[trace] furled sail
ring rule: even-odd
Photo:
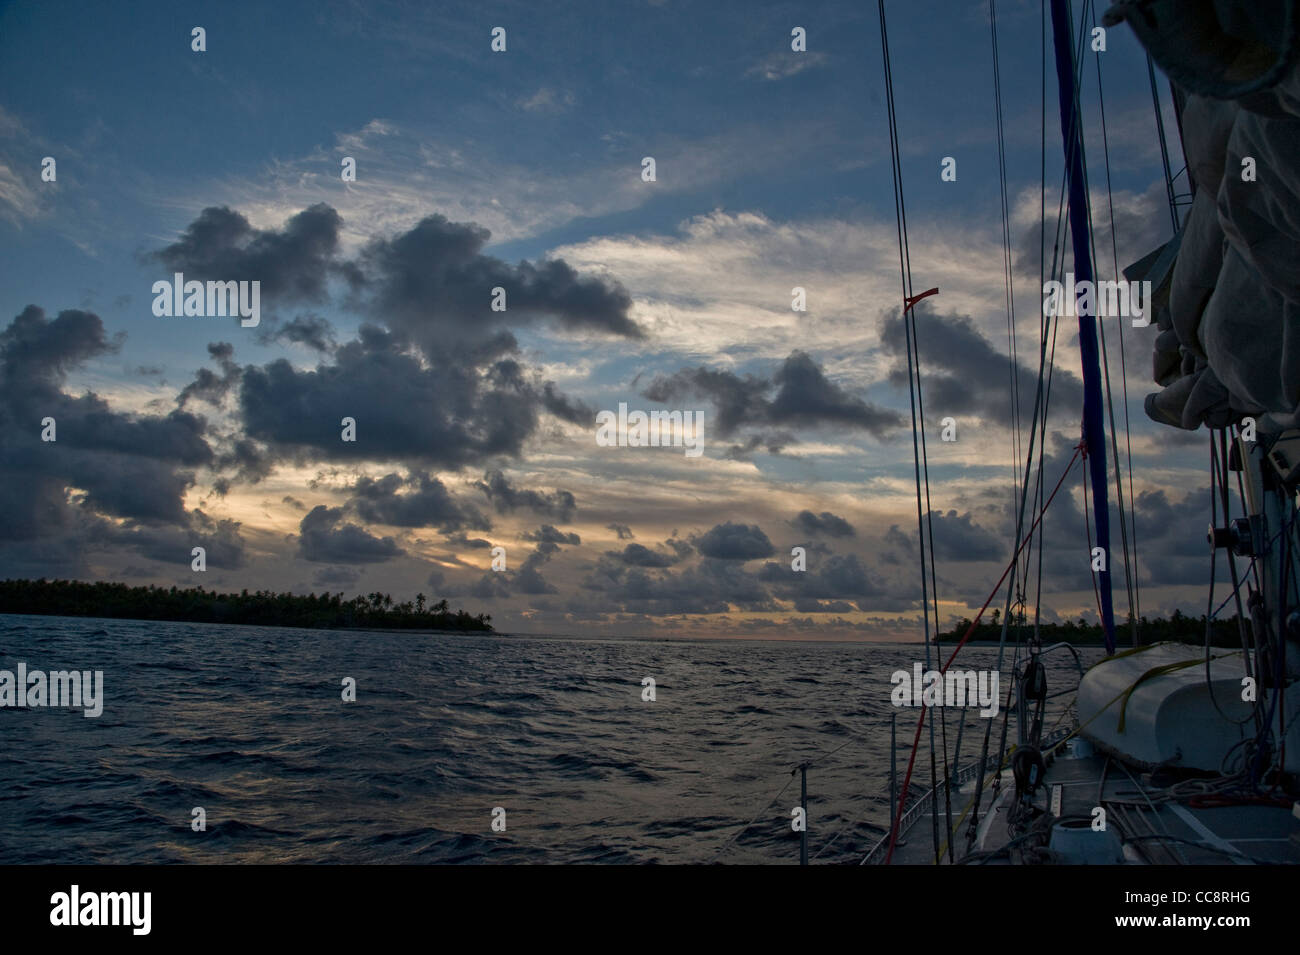
[[[1300,163],[1300,0],[1125,0],[1107,11],[1104,23],[1127,21],[1180,93],[1183,145],[1195,198],[1175,244],[1172,274],[1160,275],[1159,260],[1167,267],[1172,257],[1152,254],[1125,272],[1129,280],[1152,279],[1160,334],[1154,346],[1154,378],[1164,389],[1147,397],[1146,411],[1155,421],[1183,428],[1223,427],[1250,414],[1271,432],[1300,426]]]

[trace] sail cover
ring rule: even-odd
[[[1300,426],[1300,59],[1300,0],[1127,0],[1106,11],[1105,24],[1126,20],[1180,93],[1183,144],[1195,197],[1180,234],[1171,276],[1153,275],[1160,256],[1153,254],[1125,272],[1129,280],[1151,279],[1168,290],[1154,296],[1159,334],[1154,345],[1153,374],[1162,391],[1148,396],[1145,410],[1156,421],[1183,428],[1223,427],[1250,414],[1268,431]]]

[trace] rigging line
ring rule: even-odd
[[[863,823],[874,807],[872,807],[854,820],[843,825],[827,840],[817,852],[812,855],[810,861],[814,861],[833,845],[836,840],[845,832]],[[872,824],[872,828],[880,829],[884,828]]]
[[[1045,485],[1043,469],[1046,452],[1046,433],[1054,371],[1057,333],[1059,329],[1059,313],[1044,317],[1044,336],[1049,326],[1051,331],[1051,351],[1047,367],[1047,375],[1043,414],[1040,420],[1040,433],[1037,499],[1040,505]],[[1057,280],[1064,267],[1064,242],[1068,227],[1069,214],[1066,205],[1066,195],[1069,171],[1063,168],[1058,201],[1050,277]],[[1046,540],[1040,530],[1039,538],[1037,575],[1035,597],[1035,617],[1034,630],[1036,637],[1040,630],[1043,563]],[[1046,106],[1046,4],[1042,13],[1044,37],[1043,71],[1043,115],[1044,131],[1043,136],[1045,144]]]
[[[886,865],[891,860],[898,836],[898,825],[901,820],[921,734],[928,708],[923,699],[902,789],[894,824],[891,828],[890,846],[886,859]],[[944,675],[956,656],[969,640],[988,606],[1015,565],[1015,559],[1028,543],[1028,537],[1019,544],[1013,557],[967,630],[940,671]],[[1046,512],[1046,506],[1050,506],[1076,462],[1080,458],[1082,446],[1078,446],[1046,504],[1043,512],[1037,516],[1030,531],[1030,538]]]
[[[1001,90],[996,8],[996,0],[989,0],[989,10],[1000,193],[1000,209],[1003,247],[1003,271],[1010,367],[1010,385],[1013,456],[1012,464],[1013,488],[1013,504],[1019,497],[1019,462],[1021,457],[1020,440],[1020,405],[1017,345],[1015,335],[1014,302],[1014,281],[1011,257],[1011,243],[1002,98]]]
[[[1236,562],[1236,556],[1232,548],[1228,548],[1227,553],[1231,579],[1233,586],[1232,597],[1236,600],[1239,637],[1243,651],[1246,675],[1251,676],[1252,672],[1249,649],[1249,642],[1246,631],[1240,594],[1240,585]],[[1227,439],[1227,429],[1220,429],[1220,456],[1221,474],[1214,475],[1219,481],[1225,525],[1229,521],[1230,507],[1229,454]],[[1212,447],[1212,466],[1214,461]]]
[[[910,252],[907,232],[896,111],[884,0],[878,0],[891,153],[897,232],[899,243],[899,259],[904,305],[902,316],[905,332],[909,378],[909,400],[911,410],[918,524],[918,543],[921,573],[924,646],[927,669],[931,667],[929,585],[927,580],[925,518],[922,512],[922,481],[917,423],[918,419],[917,396],[919,380],[914,374],[915,326],[908,315],[912,294],[910,267]],[[937,773],[935,758],[934,725],[930,722],[930,759],[932,784]],[[932,803],[932,835],[936,849],[939,844],[937,806]],[[924,720],[923,711],[909,764],[909,784],[912,765]]]
[[[1129,601],[1129,616],[1136,646],[1136,621],[1134,615],[1134,583],[1130,565],[1126,515],[1124,507],[1122,475],[1117,442],[1112,391],[1109,372],[1109,358],[1105,332],[1105,320],[1098,320],[1096,324],[1100,341],[1099,357],[1104,378],[1105,400],[1110,426],[1110,436],[1115,464],[1116,488],[1127,596]],[[1097,259],[1091,200],[1091,191],[1086,152],[1082,139],[1081,83],[1084,37],[1087,32],[1083,27],[1092,9],[1092,21],[1095,27],[1095,14],[1091,0],[1086,0],[1080,19],[1080,31],[1077,69],[1073,94],[1074,112],[1080,118],[1078,124],[1080,165],[1083,181],[1084,206],[1087,218],[1087,231],[1091,257],[1095,264]],[[1113,259],[1116,279],[1119,275],[1115,242],[1108,153],[1108,138],[1101,85],[1099,52],[1097,56],[1097,73],[1103,141],[1106,145],[1107,197],[1111,207],[1111,232]],[[1100,617],[1105,618],[1101,606],[1101,592],[1099,582],[1094,571],[1093,583]],[[1105,558],[1109,564],[1111,554],[1107,553]],[[1087,507],[1087,494],[1085,488],[1085,511]],[[1074,139],[1073,128],[1069,138]]]
[[[1044,473],[1045,465],[1047,415],[1050,409],[1051,390],[1054,377],[1054,366],[1057,336],[1059,328],[1059,316],[1052,316],[1050,320],[1051,334],[1051,348],[1048,363],[1043,415],[1040,426],[1041,430],[1038,469],[1038,496],[1040,503],[1045,489]],[[1034,631],[1036,639],[1040,630],[1043,564],[1046,545],[1045,530],[1040,530],[1039,534],[1037,574],[1035,596],[1035,620]]]
[[[754,825],[760,816],[776,803],[793,782],[794,778],[793,773],[778,793],[755,813],[751,820],[739,829],[715,852],[712,861],[716,861],[722,854],[744,832]]]
[[[1104,323],[1100,323],[1102,350],[1106,383],[1112,451],[1114,457],[1118,507],[1125,565],[1125,576],[1130,608],[1130,627],[1133,645],[1139,645],[1137,623],[1139,612],[1137,601],[1138,582],[1137,571],[1136,503],[1133,495],[1131,438],[1124,335],[1124,323],[1122,315],[1118,323],[1122,394],[1125,425],[1130,508],[1132,512],[1126,519],[1124,503],[1124,493],[1111,387]],[[1111,173],[1100,52],[1094,52],[1097,78],[1100,116],[1104,153],[1113,271],[1116,281],[1121,278],[1118,262]],[[1128,523],[1133,524],[1133,566],[1130,572]],[[1096,12],[1094,7],[1091,22],[1096,28]],[[1144,306],[1149,310],[1153,307],[1149,301]]]
[[[1000,75],[1000,61],[995,0],[989,0],[989,12],[998,154],[1000,208],[1003,249],[1003,272],[1006,309],[1009,358],[1012,448],[1012,505],[1019,508],[1020,515],[1017,526],[1017,540],[1022,526],[1025,503],[1020,481],[1019,462],[1022,456],[1021,430],[1021,400],[1019,386],[1018,350],[1015,331],[1014,288],[1014,271],[1011,252],[1011,234],[1006,162],[1006,153]],[[1016,583],[1015,579],[1008,584],[1006,608],[1009,612]],[[999,644],[1001,650],[1005,643],[1008,627],[1005,621]],[[1026,482],[1029,476],[1026,466]]]
[[[1078,91],[1074,78],[1072,24],[1067,0],[1051,0],[1062,137],[1066,142],[1065,162],[1069,173],[1071,217],[1070,223],[1074,268],[1084,282],[1093,278],[1086,175]],[[1106,551],[1110,551],[1109,510],[1106,504],[1109,477],[1106,461],[1105,426],[1099,353],[1095,318],[1085,314],[1078,317],[1079,346],[1084,386],[1083,439],[1087,447],[1088,464],[1093,490],[1094,519],[1098,533],[1098,545]],[[1103,631],[1108,654],[1115,651],[1113,609],[1112,572],[1108,566],[1099,571]]]
[[[943,755],[945,814],[946,843],[951,844],[953,833],[951,794],[951,786],[947,783],[951,778],[953,770],[950,766],[948,755],[948,748],[946,732],[947,714],[942,709],[939,714],[939,721],[941,728]]]
[[[797,771],[800,767],[813,768],[841,751],[855,742],[868,742],[867,738],[847,730],[850,734],[850,738],[843,743],[808,760],[802,761],[791,772]]]
[[[1246,718],[1239,721],[1227,715],[1218,704],[1211,677],[1211,643],[1213,627],[1213,618],[1210,612],[1213,606],[1216,578],[1218,546],[1210,546],[1210,569],[1207,604],[1205,639],[1205,677],[1208,694],[1215,709],[1223,720],[1238,726],[1255,719],[1256,707],[1252,707]],[[1211,507],[1211,528],[1218,526],[1218,508],[1220,484],[1220,472],[1214,430],[1209,430],[1211,481],[1209,492]],[[1227,489],[1224,483],[1223,491],[1224,521],[1228,522]],[[1243,657],[1248,657],[1249,650],[1243,644]],[[1236,576],[1234,567],[1234,584]]]
[[[1092,556],[1093,550],[1091,534],[1091,527],[1089,510],[1088,487],[1087,474],[1082,482],[1083,492],[1083,512],[1090,564],[1090,572],[1098,613],[1100,620],[1102,614],[1100,592],[1097,581],[1098,572],[1092,565]],[[1106,556],[1103,549],[1103,562]]]
[[[1149,52],[1145,54],[1160,147],[1168,201],[1174,235],[1179,231],[1176,199],[1171,172],[1168,147],[1159,93],[1152,59]]]
[[[1039,363],[1024,482],[1019,491],[1016,537],[1020,539],[1023,528],[1036,439],[1039,445],[1039,464],[1034,493],[1035,511],[1042,500],[1043,484],[1042,464],[1047,408],[1044,385],[1049,317],[1039,314]],[[1046,261],[1046,75],[1046,4],[1041,7],[1040,32],[1040,210],[1039,281],[1042,288]],[[1004,210],[1004,262],[1009,261],[1009,222],[1006,211],[1005,152],[1001,125],[1000,78],[994,0],[990,0],[991,28],[999,129],[1000,185]],[[1013,588],[1020,596],[1015,606],[1022,606],[1026,585],[1019,582],[1019,568],[1008,585],[1002,632],[999,641],[997,666],[1000,671],[1004,663],[1007,637],[1011,625]],[[992,727],[991,721],[986,727],[981,747],[978,783],[972,805],[974,813],[967,839],[967,852],[975,839]],[[1007,267],[1009,336],[1012,346],[1013,405],[1019,413],[1018,364],[1015,348],[1012,280],[1013,270]],[[1005,752],[1010,695],[1009,689],[1007,712],[1004,716],[999,755],[1000,761]],[[1014,418],[1016,466],[1020,457],[1019,437],[1020,429],[1019,418]],[[1028,581],[1029,563],[1027,559],[1023,566],[1024,582]],[[1021,635],[1018,629],[1015,644],[1018,658]],[[1035,634],[1040,610],[1036,601]],[[1038,549],[1041,580],[1042,546]],[[950,828],[949,845],[954,842]]]
[[[1173,836],[1167,824],[1139,780],[1135,778],[1125,763],[1119,762],[1120,766],[1146,802],[1150,809],[1154,818],[1167,838]],[[1175,851],[1182,864],[1187,865],[1188,861],[1182,851],[1175,842]],[[1155,827],[1151,827],[1153,834]]]
[[[941,670],[945,674],[955,658],[973,634],[984,612],[1012,569],[1016,558],[1028,543],[1032,536],[1034,530],[1042,521],[1047,511],[1063,484],[1074,464],[1083,454],[1083,447],[1080,443],[1066,466],[1064,473],[1044,505],[1043,509],[1037,516],[1028,536],[1021,542],[1007,567],[966,632],[952,652]]]
[[[1044,278],[1046,225],[1045,212],[1046,114],[1046,5],[1041,10],[1040,37],[1042,54],[1040,83],[1042,128],[1040,134],[1040,217],[1040,279]],[[1041,503],[1043,487],[1042,458],[1046,451],[1047,408],[1050,403],[1051,382],[1054,369],[1055,337],[1059,316],[1046,316],[1040,327],[1040,374],[1046,328],[1050,324],[1052,328],[1052,356],[1048,368],[1047,389],[1040,426],[1038,485],[1036,489],[1036,503]],[[1068,169],[1063,169],[1060,190],[1058,194],[1058,206],[1054,240],[1051,275],[1055,279],[1064,265],[1063,250],[1063,235],[1069,221],[1065,203],[1068,180]],[[1039,556],[1038,595],[1041,596],[1042,557],[1043,541],[1040,533]],[[1082,66],[1082,36],[1080,42],[1080,53],[1076,63],[1076,89]],[[1035,631],[1037,636],[1041,618],[1039,602],[1036,596]],[[1021,588],[1022,592],[1027,588],[1028,568],[1026,564],[1024,582]],[[1067,135],[1067,142],[1074,143],[1075,129]]]
[[[1249,501],[1245,490],[1243,478],[1245,467],[1237,471],[1237,477],[1238,495],[1242,505],[1243,514],[1249,515]],[[1260,570],[1252,559],[1250,571],[1254,579],[1254,590],[1262,592],[1263,586],[1260,576]],[[1236,432],[1240,452],[1244,460],[1247,453],[1241,443],[1240,428],[1238,427]]]
[[[1243,576],[1241,582],[1234,587],[1234,592],[1224,599],[1214,611],[1212,617],[1217,620],[1220,614],[1225,607],[1236,598],[1239,599],[1240,588],[1242,584],[1248,583],[1248,578]],[[1252,557],[1252,564],[1254,559]]]
[[[1041,70],[1040,83],[1041,105],[1040,158],[1040,280],[1044,279],[1046,226],[1045,203],[1046,131],[1046,5],[1041,8],[1040,36],[1041,50]],[[1055,279],[1064,265],[1063,250],[1064,234],[1068,227],[1068,212],[1066,208],[1066,196],[1068,184],[1068,170],[1063,168],[1059,192],[1051,270],[1049,274]],[[1052,316],[1047,316],[1040,324],[1040,364],[1042,360],[1042,343],[1046,334],[1046,328],[1052,321]],[[1082,36],[1075,68],[1076,90],[1082,67]],[[1046,411],[1041,422],[1040,457],[1045,451]],[[1051,371],[1054,367],[1055,329],[1053,324],[1053,352],[1049,372],[1047,394],[1050,398]],[[1071,129],[1067,137],[1067,142],[1074,143],[1075,130]]]
[[[1040,186],[1039,190],[1040,206],[1039,289],[1045,286],[1046,254],[1046,135],[1047,123],[1046,2],[1041,2],[1040,7]],[[1040,334],[1039,375],[1041,387],[1048,326],[1052,320],[1047,316],[1039,316]],[[1035,507],[1041,503],[1043,477],[1042,468],[1043,446],[1040,441],[1038,474],[1036,478]],[[1037,635],[1039,623],[1039,602],[1041,595],[1041,586],[1035,596],[1035,632]],[[1044,407],[1042,420],[1039,426],[1041,434],[1045,441],[1046,406]],[[1039,577],[1041,582],[1042,550],[1040,545],[1039,552]],[[1028,581],[1028,566],[1025,575],[1025,589]]]

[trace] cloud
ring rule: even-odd
[[[631,529],[628,525],[620,523],[610,523],[605,525],[606,528],[615,531],[619,540],[633,539],[635,536]]]
[[[523,507],[541,515],[552,516],[563,522],[569,522],[576,509],[576,499],[570,491],[556,489],[548,493],[514,487],[501,470],[491,470],[485,473],[483,480],[474,485],[487,496],[498,513],[513,512],[516,508]]]
[[[802,510],[792,522],[794,526],[809,533],[839,538],[855,536],[855,528],[845,519],[827,511],[816,514],[810,510]]]
[[[939,511],[930,511],[935,556],[941,560],[964,561],[995,560],[1001,558],[1009,558],[1013,545],[990,531],[974,523],[971,513],[958,514],[957,510],[949,510],[946,514]]]
[[[535,531],[525,533],[521,535],[522,539],[547,544],[567,544],[576,546],[581,543],[580,537],[575,533],[565,533],[548,524],[543,524]]]
[[[104,399],[89,391],[75,397],[64,390],[68,373],[88,360],[117,351],[118,342],[107,339],[99,316],[82,310],[65,310],[51,320],[35,305],[25,308],[0,335],[0,542],[13,542],[15,546],[0,548],[0,572],[85,571],[85,554],[110,542],[147,554],[173,557],[180,547],[187,556],[196,533],[210,534],[217,561],[233,567],[243,559],[237,524],[208,526],[199,512],[187,512],[184,497],[196,478],[193,470],[213,462],[205,419],[178,409],[166,415],[132,414],[114,410]],[[45,418],[54,419],[55,441],[40,440]]]
[[[303,518],[300,524],[299,555],[310,561],[347,564],[382,562],[405,554],[392,537],[377,538],[354,523],[343,523],[343,509],[318,505]]]
[[[440,215],[427,216],[406,232],[369,241],[354,260],[339,256],[340,216],[330,206],[320,203],[290,217],[282,229],[254,229],[242,214],[223,207],[207,207],[174,243],[148,257],[190,276],[262,280],[264,296],[284,302],[329,302],[332,279],[340,279],[346,294],[339,304],[372,317],[352,340],[337,346],[331,324],[310,314],[264,330],[260,341],[296,341],[323,353],[315,369],[298,368],[283,358],[259,367],[234,365],[229,351],[213,352],[223,374],[202,368],[181,394],[180,405],[196,399],[217,404],[237,389],[236,424],[243,427],[240,477],[255,481],[266,474],[270,462],[316,460],[385,460],[455,469],[501,457],[518,457],[545,413],[569,423],[589,422],[595,414],[585,403],[566,395],[517,360],[514,330],[547,322],[567,332],[641,338],[642,331],[629,317],[630,298],[620,285],[604,278],[582,276],[560,259],[512,265],[482,253],[490,233],[473,223],[455,223]],[[342,418],[357,420],[357,442],[341,441]],[[490,303],[496,286],[506,289],[507,310],[494,312]],[[568,515],[563,491],[547,504],[561,520]]]
[[[380,478],[360,477],[352,488],[352,495],[346,506],[366,522],[401,527],[436,527],[445,534],[465,529],[491,530],[491,522],[472,505],[456,500],[440,480],[427,474],[409,473],[404,477],[396,473],[390,473]]]
[[[746,78],[761,78],[768,81],[784,79],[798,74],[806,70],[823,66],[829,61],[829,55],[819,52],[775,51],[765,57],[745,71]]]
[[[568,332],[595,332],[638,340],[644,334],[629,316],[631,298],[620,285],[598,277],[582,277],[562,259],[510,265],[481,251],[491,235],[487,229],[472,223],[456,223],[439,214],[425,217],[410,230],[393,238],[375,238],[362,250],[359,261],[365,280],[364,306],[371,315],[423,346],[430,357],[446,349],[493,357],[512,349],[515,340],[509,330],[547,321]],[[505,289],[506,310],[493,310],[494,287]]]
[[[539,425],[537,391],[514,360],[503,360],[487,366],[481,375],[471,364],[431,366],[404,348],[402,340],[374,326],[363,326],[358,339],[340,346],[332,363],[323,363],[311,370],[299,370],[282,358],[262,367],[244,367],[238,403],[247,435],[267,445],[278,458],[293,459],[303,456],[328,460],[394,460],[455,469],[499,456],[518,456]],[[356,420],[356,442],[341,441],[342,417]]]
[[[896,411],[877,407],[849,394],[826,378],[822,370],[808,354],[796,350],[790,354],[769,379],[701,367],[679,371],[673,375],[656,377],[643,391],[645,397],[663,404],[699,396],[711,400],[717,411],[716,427],[721,437],[729,437],[745,427],[798,427],[813,428],[837,426],[867,431],[878,438],[885,438],[904,424],[903,417]]]
[[[319,587],[331,587],[336,585],[353,586],[359,581],[361,574],[357,569],[345,566],[323,567],[315,573],[312,579],[312,585]]]
[[[219,405],[238,383],[243,369],[233,360],[233,346],[228,343],[209,343],[207,347],[208,354],[223,369],[220,377],[209,369],[201,368],[197,371],[194,380],[183,388],[176,400],[177,407],[184,408],[191,399],[198,399],[213,405]]]
[[[268,345],[277,342],[287,342],[300,344],[319,352],[328,353],[336,347],[334,328],[329,321],[319,316],[307,314],[295,316],[292,320],[283,324],[269,320],[262,323],[257,338],[260,344]]]
[[[679,559],[676,555],[653,551],[641,544],[633,543],[627,545],[622,552],[614,551],[606,552],[606,556],[616,559],[630,566],[660,568],[665,568],[677,563]]]
[[[290,216],[282,230],[261,230],[253,228],[245,216],[226,207],[206,207],[174,243],[145,257],[171,270],[186,273],[186,280],[260,281],[262,298],[268,302],[326,302],[330,275],[341,273],[337,257],[342,219],[336,211],[323,202]]]
[[[773,544],[759,526],[727,522],[715,526],[693,542],[702,555],[716,559],[745,561],[772,556],[774,552]]]
[[[1011,421],[1011,374],[1008,356],[997,351],[967,316],[941,315],[922,310],[916,320],[924,330],[920,350],[925,404],[928,415],[941,416],[976,415],[998,421]],[[900,389],[907,389],[906,334],[902,316],[895,314],[885,319],[881,329],[881,344],[894,359],[888,376],[890,382]],[[1058,365],[1052,374],[1050,398],[1053,406],[1073,409],[1081,406],[1083,398],[1082,384],[1078,377]],[[1032,415],[1037,389],[1037,371],[1031,371],[1023,362],[1016,365],[1016,377],[1022,413]],[[927,348],[928,342],[943,342],[942,348]]]
[[[796,572],[789,565],[773,562],[765,563],[758,574],[759,579],[772,586],[776,593],[795,602],[795,609],[801,612],[844,612],[842,601],[851,601],[862,611],[879,612],[907,610],[913,605],[914,597],[907,585],[887,584],[882,576],[873,574],[856,554],[833,555],[813,563],[806,571]]]
[[[607,609],[612,605],[618,609],[648,614],[718,614],[728,612],[733,605],[756,611],[781,609],[757,578],[745,572],[742,565],[732,560],[704,559],[695,566],[680,573],[628,565],[619,558],[606,555],[599,560],[595,569],[582,584],[584,590],[600,594],[600,607]],[[585,602],[576,597],[571,603],[572,609],[586,609]]]
[[[568,91],[559,92],[549,87],[542,87],[530,96],[520,98],[516,105],[520,108],[531,112],[548,113],[562,113],[574,105],[574,95]]]
[[[213,569],[238,569],[246,564],[245,543],[241,535],[239,522],[228,519],[214,520],[200,510],[191,512],[188,527],[144,525],[132,522],[120,526],[107,523],[97,524],[90,534],[90,540],[95,544],[113,548],[126,547],[147,558],[186,569],[191,567],[193,546],[204,547],[206,567]]]

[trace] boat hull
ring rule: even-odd
[[[1241,651],[1214,650],[1207,681],[1204,650],[1190,644],[1161,643],[1100,662],[1084,675],[1078,690],[1078,716],[1082,728],[1080,734],[1108,753],[1147,769],[1165,765],[1177,768],[1213,772],[1229,771],[1228,756],[1240,756],[1242,740],[1254,735],[1254,722],[1250,718],[1255,704],[1242,699],[1245,670]]]

